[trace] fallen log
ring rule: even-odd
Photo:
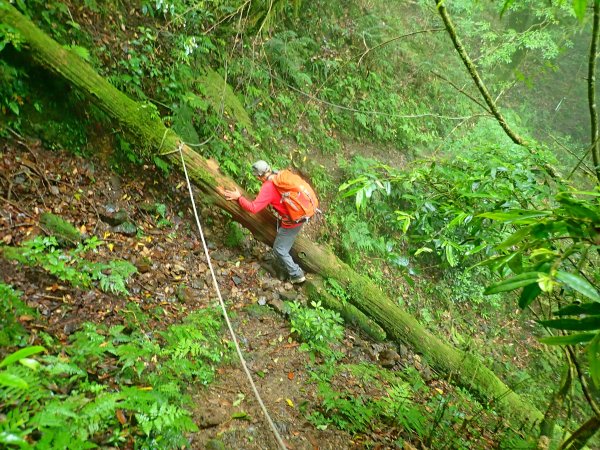
[[[175,167],[181,167],[180,149],[191,177],[204,196],[203,201],[214,204],[231,215],[237,221],[252,232],[256,239],[271,245],[275,236],[275,219],[267,212],[251,215],[240,208],[236,202],[228,202],[219,193],[218,186],[235,187],[234,181],[220,173],[218,165],[203,157],[186,145],[149,110],[112,86],[89,65],[74,53],[58,44],[32,23],[5,0],[0,0],[0,22],[8,25],[19,33],[23,41],[22,51],[26,52],[39,64],[54,74],[68,81],[131,135],[141,152],[163,156]],[[389,338],[412,347],[415,352],[421,354],[435,370],[450,377],[452,381],[467,388],[484,403],[496,408],[503,416],[514,419],[525,429],[532,427],[543,418],[540,411],[509,388],[490,370],[483,365],[475,355],[454,348],[429,332],[411,315],[399,308],[385,293],[369,280],[338,259],[330,249],[316,244],[301,235],[296,241],[294,249],[303,267],[325,278],[335,279],[348,292],[351,303],[382,327]]]

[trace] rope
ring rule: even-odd
[[[242,366],[257,400],[272,430],[279,447],[283,450],[288,450],[273,422],[259,394],[245,361],[232,326],[227,313],[226,309],[214,271],[210,257],[202,228],[196,208],[192,190],[185,163],[182,150],[185,143],[181,142],[178,147],[191,201],[196,223],[199,231],[205,254],[212,277],[213,282],[229,331],[233,341]]]

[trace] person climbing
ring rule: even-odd
[[[251,213],[255,214],[261,211],[266,207],[270,205],[278,219],[277,224],[277,232],[273,247],[273,252],[277,259],[287,271],[291,283],[296,284],[305,282],[305,275],[303,271],[290,255],[290,251],[298,234],[306,221],[302,219],[296,221],[290,220],[290,214],[288,208],[282,198],[282,194],[278,189],[275,183],[278,172],[273,170],[267,162],[260,160],[252,164],[252,173],[263,183],[256,198],[252,201],[245,198],[237,188],[233,190],[220,189],[226,200],[237,201],[242,208]],[[281,173],[289,173],[287,170]]]

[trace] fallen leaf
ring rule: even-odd
[[[286,397],[286,401],[289,406],[293,408],[294,408],[294,404],[292,400],[291,399],[287,399]]]
[[[3,242],[8,245],[12,242],[12,235],[9,234],[9,235],[4,236],[2,239]]]
[[[288,378],[289,380],[293,380],[294,378],[294,374],[293,372],[289,372],[288,374]]]
[[[117,409],[116,412],[116,416],[119,422],[123,425],[124,425],[127,423],[127,419],[121,409]]]

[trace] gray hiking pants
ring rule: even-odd
[[[296,237],[304,225],[293,228],[284,228],[279,225],[277,233],[273,246],[273,253],[286,270],[290,277],[299,277],[304,275],[304,273],[298,264],[295,263],[290,254],[290,252]]]

